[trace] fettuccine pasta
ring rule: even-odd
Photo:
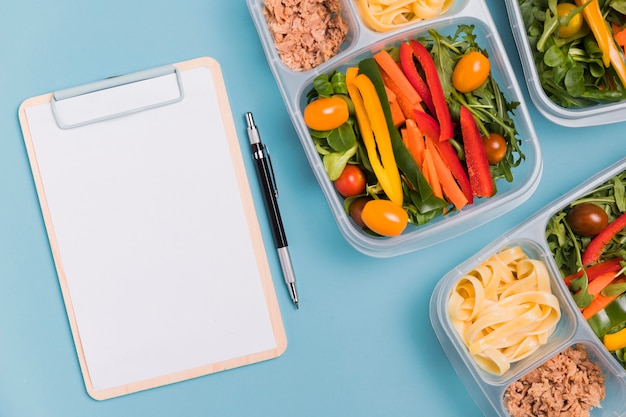
[[[381,32],[392,30],[417,21],[433,18],[442,14],[449,8],[454,0],[356,0],[359,9],[363,20],[366,25],[372,29]]]
[[[546,343],[550,335],[554,332],[561,315],[558,299],[551,292],[548,270],[543,262],[528,258],[519,245],[504,250],[494,255],[459,280],[453,290],[448,303],[448,311],[452,324],[478,365],[486,371],[500,376],[510,368],[510,364],[529,356],[540,346]]]

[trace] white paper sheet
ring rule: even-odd
[[[38,166],[67,283],[90,378],[96,391],[157,377],[274,348],[276,344],[232,162],[209,69],[203,67],[181,72],[185,95],[181,102],[65,131],[57,127],[49,103],[26,109]],[[92,116],[104,92],[80,97],[80,105],[71,107],[74,119],[79,120]],[[118,87],[116,93],[127,91],[133,95],[152,95],[155,82],[176,82],[172,77]]]

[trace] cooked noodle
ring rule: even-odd
[[[372,29],[381,32],[392,30],[408,24],[427,19],[433,18],[440,15],[449,8],[454,0],[356,0],[358,8],[365,23]]]
[[[560,310],[558,300],[551,292],[548,272],[543,262],[528,258],[518,245],[504,250],[494,255],[459,280],[454,288],[449,300],[448,309],[452,324],[478,365],[486,371],[500,376],[509,369],[511,363],[518,361],[530,355],[540,346],[546,343],[549,336],[553,333],[560,318]]]

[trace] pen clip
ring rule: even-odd
[[[275,198],[278,198],[278,190],[273,167],[270,154],[267,145],[263,144],[263,149],[267,158],[270,172],[271,176],[271,183],[273,191]]]

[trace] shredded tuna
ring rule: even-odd
[[[600,407],[600,403],[605,397],[605,387],[604,378],[598,365],[589,360],[585,351],[579,347],[570,347],[549,360],[512,384],[507,389],[504,396],[504,403],[512,417],[588,417],[593,407]]]
[[[294,70],[309,70],[321,64],[337,54],[347,35],[348,28],[340,14],[340,8],[338,0],[265,0],[264,12],[274,43],[283,62],[290,68]]]

